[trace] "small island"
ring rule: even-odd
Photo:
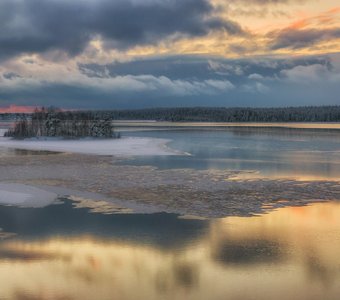
[[[68,111],[64,111],[54,108],[50,108],[46,109],[43,107],[39,109],[38,108],[28,117],[25,116],[15,123],[14,127],[10,129],[5,133],[5,137],[11,137],[16,139],[20,139],[36,137],[60,137],[69,139],[73,139],[89,137],[98,138],[119,138],[120,134],[115,132],[112,123],[112,117],[108,114],[97,114],[94,112]]]

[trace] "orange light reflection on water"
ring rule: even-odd
[[[120,242],[112,240],[100,240],[93,237],[80,237],[69,239],[54,237],[47,240],[26,241],[19,238],[5,240],[0,243],[0,298],[69,299],[266,299],[337,299],[340,292],[340,203],[318,203],[304,207],[288,207],[274,211],[262,216],[247,218],[233,217],[211,221],[208,232],[193,244],[180,249],[167,249],[130,242]]]

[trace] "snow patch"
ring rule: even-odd
[[[21,184],[9,183],[0,183],[0,205],[9,205],[27,207],[43,207],[49,205],[57,199],[58,195],[54,193],[30,186],[25,185]]]
[[[9,129],[6,129],[0,128],[0,137],[3,137],[8,130]]]
[[[121,156],[125,157],[128,156],[139,156],[162,155],[180,155],[185,153],[168,148],[166,145],[170,140],[164,139],[132,137],[125,137],[127,138],[113,139],[91,139],[67,140],[51,138],[47,139],[36,139],[14,140],[10,138],[0,138],[0,147],[31,150],[39,150],[59,152],[66,152],[86,154]]]

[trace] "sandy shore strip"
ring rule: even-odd
[[[171,140],[163,139],[136,137],[124,137],[119,139],[90,139],[70,140],[56,139],[52,138],[44,139],[35,139],[16,140],[8,138],[0,138],[0,147],[19,149],[43,151],[63,152],[84,154],[103,155],[109,155],[122,157],[135,156],[151,156],[158,155],[156,156],[175,155],[185,155],[185,153],[169,148],[166,144]]]
[[[115,128],[119,128],[119,131],[131,129],[131,128],[139,130],[144,127],[152,130],[157,129],[172,129],[185,128],[189,129],[206,128],[233,128],[238,127],[261,128],[269,128],[276,129],[274,128],[303,129],[314,129],[340,130],[340,122],[298,122],[300,123],[294,122],[235,122],[178,122],[156,121],[148,121],[118,120],[113,122]]]

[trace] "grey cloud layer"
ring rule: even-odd
[[[282,70],[289,69],[298,66],[306,66],[318,64],[323,65],[330,69],[331,65],[329,57],[325,56],[318,56],[304,57],[292,59],[233,59],[212,58],[193,56],[175,56],[168,57],[138,60],[123,63],[119,62],[105,65],[95,64],[79,64],[79,71],[90,77],[96,77],[103,78],[129,75],[138,76],[145,74],[151,74],[158,77],[165,76],[173,80],[180,80],[197,81],[209,79],[218,80],[228,80],[234,83],[242,83],[253,74],[258,74],[265,78],[274,78],[278,76]]]
[[[0,102],[5,98],[8,104],[13,103],[29,105],[54,105],[66,107],[119,108],[138,108],[154,106],[273,106],[331,104],[339,104],[340,54],[290,59],[253,59],[231,60],[208,57],[182,56],[157,58],[104,65],[93,64],[79,65],[78,81],[64,79],[48,81],[43,78],[33,80],[25,78],[20,74],[8,73],[0,74]]]
[[[89,41],[95,36],[100,36],[107,42],[105,46],[122,49],[141,44],[151,44],[175,34],[193,36],[202,36],[213,30],[224,30],[231,34],[242,34],[243,32],[240,26],[236,23],[213,16],[213,8],[208,0],[167,0],[163,1],[153,0],[146,1],[136,0],[117,0],[113,1],[107,0],[74,0],[70,1],[62,0],[1,0],[0,5],[0,56],[9,56],[21,53],[39,53],[47,50],[56,49],[65,50],[69,55],[74,55],[82,51]]]

